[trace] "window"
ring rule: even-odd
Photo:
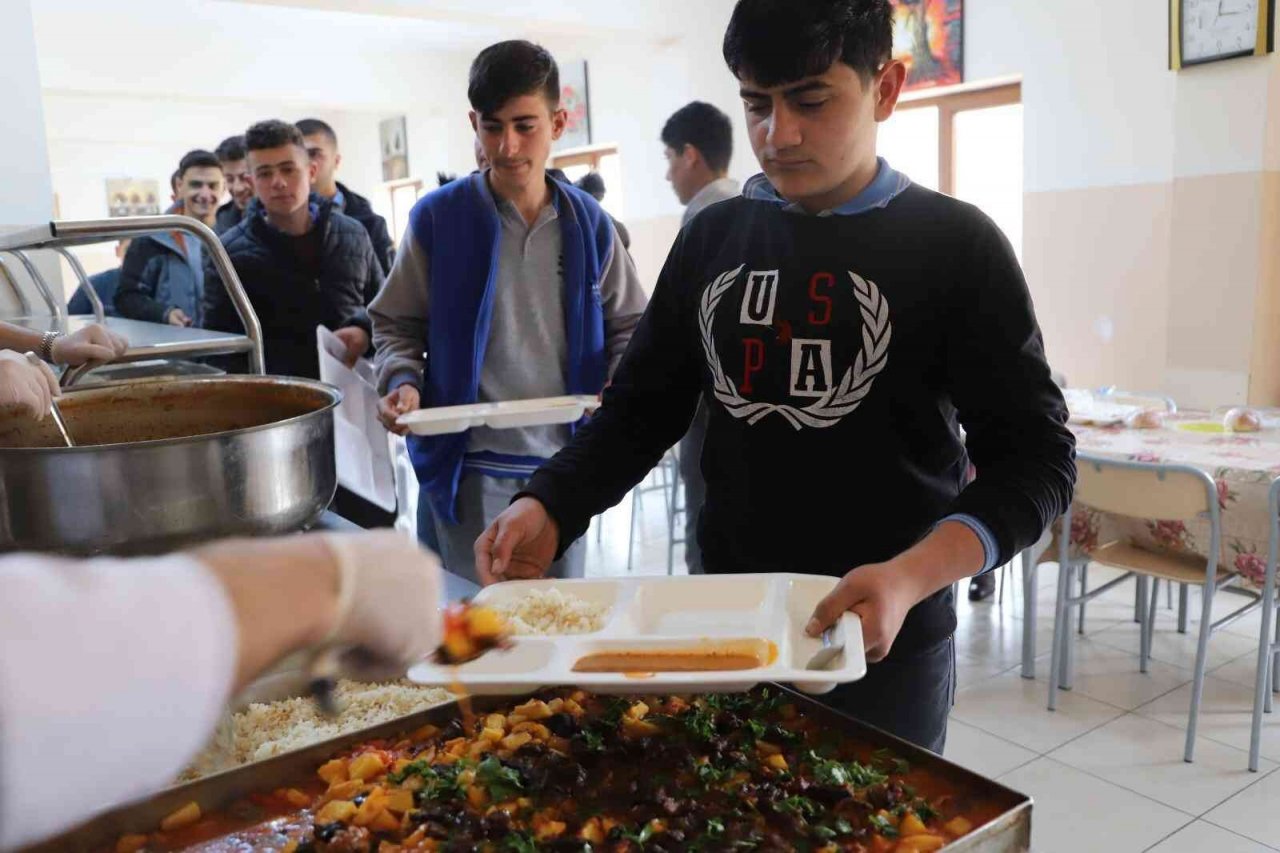
[[[391,213],[390,232],[393,240],[398,242],[408,226],[409,214],[411,209],[422,193],[423,182],[420,178],[391,182],[384,185],[389,193],[391,202]]]
[[[894,116],[880,127],[878,150],[891,164],[918,183],[977,205],[1003,229],[1021,260],[1022,240],[1023,150],[1023,119],[1020,81],[978,85],[969,84],[905,95]]]

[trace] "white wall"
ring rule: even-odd
[[[0,194],[0,229],[31,225],[50,221],[53,213],[53,192],[50,178],[40,81],[37,65],[30,0],[7,0],[0,4],[0,80],[4,81],[5,131],[0,136],[0,157],[7,165],[3,190]],[[57,265],[42,254],[36,256],[44,273],[58,289]],[[17,304],[7,288],[0,288],[0,311],[12,315]],[[18,272],[19,284],[30,297],[34,291]]]
[[[474,167],[465,87],[468,67],[477,49],[501,38],[527,37],[542,41],[561,62],[589,61],[594,140],[619,144],[624,173],[622,218],[634,232],[633,252],[647,285],[653,282],[678,227],[681,208],[666,180],[659,132],[669,115],[692,99],[712,101],[732,116],[736,132],[733,174],[743,179],[757,170],[746,140],[737,89],[721,58],[720,43],[733,0],[700,0],[695,4],[656,0],[632,8],[592,5],[589,14],[565,2],[539,8],[553,23],[531,21],[504,6],[473,4],[450,25],[413,18],[414,3],[384,2],[375,10],[395,18],[221,0],[122,0],[114,5],[73,0],[41,0],[35,21],[46,102],[54,185],[65,216],[75,218],[105,215],[104,180],[109,177],[151,177],[164,183],[182,153],[195,146],[210,147],[258,118],[318,115],[336,126],[343,151],[342,179],[369,197],[385,216],[390,201],[381,189],[377,121],[398,114],[407,115],[411,171],[432,187],[436,171],[465,172]],[[115,262],[107,246],[85,255],[91,271]],[[102,33],[122,33],[142,49],[119,50],[118,39],[102,39]]]

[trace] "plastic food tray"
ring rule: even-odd
[[[397,423],[408,427],[413,434],[423,436],[459,433],[478,426],[486,426],[496,429],[508,429],[532,426],[574,423],[599,406],[598,398],[587,396],[565,396],[526,400],[421,409],[398,417]]]
[[[743,692],[762,682],[787,682],[806,692],[819,694],[864,677],[866,670],[860,619],[850,612],[842,616],[846,648],[823,670],[805,669],[821,642],[804,634],[804,628],[816,605],[838,582],[835,577],[792,574],[745,574],[712,576],[518,581],[489,586],[475,597],[476,604],[501,605],[515,601],[533,590],[555,590],[608,608],[602,628],[594,633],[516,636],[512,649],[491,651],[473,662],[456,667],[421,662],[410,669],[407,677],[418,683],[447,686],[454,683],[477,695],[519,694],[548,685],[574,684],[601,693],[651,693],[656,689],[684,692]],[[574,663],[590,653],[688,649],[726,640],[767,640],[777,649],[773,661],[748,670],[634,673],[574,672]]]

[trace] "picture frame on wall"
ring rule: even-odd
[[[556,151],[587,146],[592,142],[590,114],[590,99],[588,65],[586,61],[567,62],[560,65],[561,107],[566,111],[568,118],[565,130],[555,147]]]
[[[409,168],[407,142],[407,120],[405,116],[398,116],[381,121],[379,127],[382,158],[382,174],[384,182],[403,180],[409,178]]]
[[[1169,68],[1176,71],[1189,67],[1244,57],[1264,56],[1275,51],[1275,21],[1277,0],[1169,0]]]
[[[894,57],[906,63],[908,74],[905,90],[909,91],[955,85],[964,82],[963,19],[963,0],[892,0],[894,11]]]
[[[160,202],[160,185],[158,180],[150,179],[119,178],[105,180],[108,212],[109,217],[121,217],[159,215],[161,211]]]

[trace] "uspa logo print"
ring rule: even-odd
[[[763,349],[759,341],[747,339],[746,360],[744,377],[741,388],[725,373],[712,331],[720,304],[742,275],[745,265],[722,273],[705,288],[699,304],[699,331],[704,353],[713,381],[713,394],[731,415],[753,425],[776,413],[798,431],[805,427],[822,428],[833,426],[858,408],[869,393],[877,376],[886,368],[892,331],[888,302],[874,283],[849,270],[849,285],[858,305],[861,322],[861,340],[855,360],[835,383],[831,341],[811,338],[791,338],[789,397],[814,400],[806,406],[752,400],[751,373],[763,367]],[[773,326],[779,286],[779,271],[749,271],[739,315],[742,325]],[[810,289],[824,312],[809,319],[823,326],[830,320],[830,298],[817,295],[817,281],[829,285],[831,276],[819,273]]]

